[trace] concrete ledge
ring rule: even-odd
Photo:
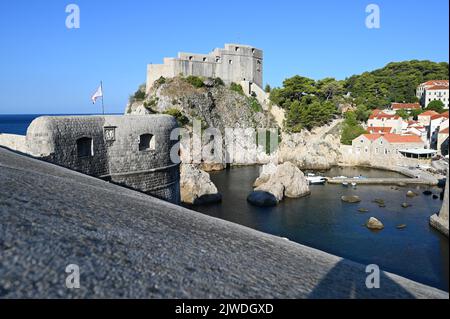
[[[431,226],[432,226],[438,230],[446,236],[449,237],[449,222],[448,220],[446,221],[442,219],[436,214],[435,214],[430,217],[430,222]]]

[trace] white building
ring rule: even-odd
[[[368,122],[368,131],[372,127],[378,128],[382,128],[387,127],[393,129],[389,132],[396,134],[399,134],[405,131],[409,123],[402,119],[399,115],[395,114],[390,114],[385,111],[380,110],[376,108],[369,117]]]
[[[429,103],[435,100],[440,100],[444,104],[444,108],[449,109],[449,97],[450,99],[449,90],[449,80],[432,80],[423,83],[418,86],[416,91],[416,95],[420,102],[423,107],[427,107]]]

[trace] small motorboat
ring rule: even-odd
[[[309,184],[323,184],[327,181],[326,180],[323,176],[309,176],[309,173],[308,176],[305,178],[308,180]]]
[[[356,188],[357,184],[356,182],[352,182],[351,184],[353,188]]]
[[[347,182],[342,182],[342,184],[344,187],[348,187],[349,183]]]

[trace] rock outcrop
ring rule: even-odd
[[[278,202],[282,200],[284,197],[297,198],[311,194],[310,193],[308,182],[302,171],[290,162],[286,162],[277,166],[271,163],[263,166],[260,176],[257,179],[254,184],[255,188],[254,192],[265,192],[273,195]]]
[[[184,77],[175,77],[161,82],[156,81],[153,86],[142,101],[133,101],[128,104],[126,110],[127,114],[165,113],[178,117],[179,124],[188,130],[192,137],[194,123],[198,123],[202,130],[201,149],[203,168],[216,170],[224,167],[226,162],[236,165],[267,164],[275,155],[270,156],[266,154],[266,148],[256,145],[257,129],[271,128],[276,130],[278,126],[272,114],[260,105],[252,98],[212,79],[203,79],[203,86],[195,87]],[[214,128],[222,138],[222,148],[221,163],[210,159],[211,150],[219,148],[211,142],[211,137],[207,131],[208,128]],[[188,156],[182,156],[182,163],[200,164],[200,161],[196,161]],[[226,152],[225,142],[232,143],[231,152]],[[230,130],[226,133],[226,129],[235,129],[230,136]]]
[[[215,185],[211,182],[209,174],[206,172],[201,170],[194,165],[190,164],[182,164],[180,168],[180,187],[181,201],[188,204],[199,205],[211,203],[220,202],[222,198]]]
[[[328,169],[336,165],[341,161],[340,141],[339,126],[342,120],[337,120],[329,125],[315,129],[311,132],[305,130],[300,133],[288,134],[283,134],[278,153],[280,162],[291,162],[301,169]]]
[[[448,237],[449,235],[449,173],[447,172],[446,182],[445,186],[443,202],[439,215],[437,214],[432,215],[430,219],[430,223],[433,227],[437,229],[443,234]]]

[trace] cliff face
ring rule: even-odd
[[[315,129],[311,132],[305,130],[300,133],[288,134],[283,134],[278,153],[280,162],[291,162],[301,169],[328,169],[333,166],[338,165],[342,157],[340,149],[340,132],[339,127],[342,120],[336,120],[330,125]]]
[[[154,86],[150,89],[149,93],[143,101],[136,102],[128,104],[126,112],[128,114],[172,113],[176,110],[180,111],[182,115],[186,117],[188,121],[184,124],[190,126],[195,119],[201,121],[203,127],[215,127],[222,131],[226,128],[259,128],[272,126],[276,127],[274,120],[270,114],[263,111],[252,105],[252,101],[243,94],[231,90],[229,86],[217,83],[213,80],[204,80],[204,85],[201,87],[196,87],[181,77],[174,77],[176,78],[167,79],[162,83],[155,82]]]

